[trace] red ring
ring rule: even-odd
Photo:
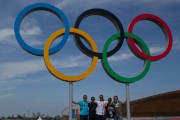
[[[171,50],[173,41],[172,34],[167,24],[160,18],[154,15],[150,14],[142,14],[134,18],[128,27],[128,32],[132,34],[133,28],[136,22],[143,20],[148,20],[153,22],[157,24],[162,30],[166,38],[166,48],[164,52],[159,55],[155,56],[150,56],[142,52],[137,48],[133,39],[132,38],[128,38],[128,44],[129,46],[132,50],[135,55],[141,59],[146,60],[144,59],[148,59],[152,61],[156,61],[161,59],[167,55],[170,51]]]

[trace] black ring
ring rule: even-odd
[[[108,52],[107,51],[107,55],[108,57],[116,53],[121,47],[123,43],[124,39],[124,30],[122,25],[120,21],[115,15],[108,11],[107,10],[95,8],[96,9],[90,9],[82,13],[77,19],[75,23],[74,28],[79,28],[80,23],[83,19],[92,15],[97,15],[102,16],[110,20],[115,26],[117,30],[117,32],[121,34],[120,38],[118,38],[118,40],[117,44],[115,48]],[[102,53],[100,53],[94,52],[89,49],[84,45],[80,39],[81,38],[77,35],[73,35],[75,42],[79,49],[88,56],[91,57],[95,56],[99,58],[100,59],[102,59]]]

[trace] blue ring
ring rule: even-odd
[[[65,44],[67,41],[69,34],[69,23],[66,17],[63,12],[59,9],[51,5],[43,3],[36,3],[38,4],[33,4],[29,6],[28,6],[21,11],[16,18],[14,26],[15,35],[18,42],[23,49],[32,54],[37,55],[43,56],[44,54],[44,50],[37,49],[32,47],[25,43],[20,34],[20,25],[25,16],[32,12],[39,10],[45,10],[50,12],[56,15],[64,24],[65,29],[65,33],[63,38],[61,42],[59,43],[54,47],[49,50],[49,54],[52,54],[56,52],[62,48]]]

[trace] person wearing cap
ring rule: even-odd
[[[105,105],[106,113],[106,120],[114,120],[114,116],[116,111],[115,108],[114,104],[112,103],[112,99],[110,98],[108,98],[108,102],[106,106]]]
[[[88,108],[88,104],[89,102],[87,100],[87,95],[84,95],[83,98],[84,99],[78,102],[73,101],[74,104],[76,104],[80,105],[80,120],[88,120],[89,111]]]
[[[103,95],[100,95],[99,98],[101,100],[97,101],[96,100],[97,106],[96,110],[97,120],[105,120],[105,106],[107,103],[107,101],[104,101]]]
[[[97,120],[97,119],[96,113],[97,103],[95,103],[95,97],[91,97],[91,101],[88,105],[89,109],[89,120]]]
[[[122,113],[122,107],[123,103],[122,102],[118,100],[118,96],[114,96],[113,99],[114,99],[113,103],[115,107],[116,113],[115,112],[114,120],[123,120]]]

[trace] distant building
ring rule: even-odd
[[[42,120],[41,116],[40,118],[39,116],[38,120]]]
[[[169,116],[180,116],[180,90],[176,90],[178,91],[174,91],[160,94],[143,98],[136,100],[130,102],[130,106],[131,114],[132,117],[153,117],[160,116],[158,117]],[[123,116],[126,116],[126,105],[123,105]]]

